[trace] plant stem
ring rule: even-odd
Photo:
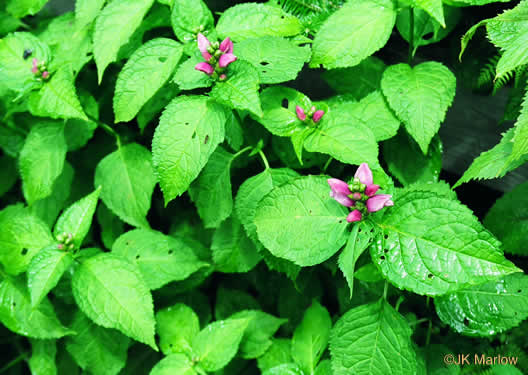
[[[333,157],[330,157],[325,164],[322,170],[323,173],[326,173],[326,171],[330,164],[333,160]]]
[[[250,146],[248,146],[239,151],[235,154],[234,153],[233,157],[232,161],[233,160],[239,156],[243,153],[247,151],[252,149],[254,147]]]
[[[428,319],[430,318],[423,318],[421,319],[420,319],[410,323],[409,324],[411,327],[417,325],[421,324],[422,323],[431,321]]]
[[[428,329],[427,333],[425,347],[429,346],[431,337],[432,329],[432,322],[430,319],[429,322]]]
[[[270,168],[268,161],[265,155],[262,151],[263,150],[259,150],[258,152],[265,166],[265,168],[266,170]]]
[[[386,300],[387,299],[388,289],[389,284],[388,281],[385,281],[383,296],[383,298]]]
[[[410,7],[409,11],[410,19],[409,26],[410,24],[410,34],[409,45],[408,64],[410,65],[412,64],[414,49],[414,8]]]
[[[25,352],[20,354],[15,358],[0,369],[0,373],[3,373],[18,363],[26,359],[28,353],[25,353]]]
[[[89,117],[90,120],[94,122],[105,131],[116,138],[116,141],[118,148],[121,148],[122,144],[121,143],[120,135],[112,128],[104,123],[97,120],[91,117]]]

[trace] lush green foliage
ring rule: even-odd
[[[332,375],[513,374],[528,373],[528,278],[525,274],[528,236],[528,181],[520,184],[497,200],[483,199],[488,214],[476,216],[456,188],[473,180],[501,178],[528,161],[528,1],[488,0],[278,0],[252,2],[212,0],[75,0],[74,12],[60,12],[47,0],[7,0],[0,4],[0,344],[0,374],[187,375]],[[498,144],[480,155],[450,183],[441,180],[443,146],[439,132],[459,93],[470,80],[478,93],[509,92],[504,120],[514,126],[497,128]],[[440,41],[471,62],[454,64],[430,56]],[[457,362],[458,354],[470,354],[469,363]],[[474,53],[472,43],[491,51]]]

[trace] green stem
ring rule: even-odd
[[[421,319],[420,319],[410,323],[409,324],[411,327],[417,325],[421,324],[422,323],[428,322],[430,321],[429,318],[423,318]]]
[[[28,353],[24,353],[26,352],[20,354],[15,358],[0,369],[0,373],[3,373],[18,363],[26,359],[28,354]]]
[[[410,23],[409,21],[410,29],[409,49],[408,58],[408,64],[411,65],[413,60],[414,46],[414,11],[413,7],[410,7],[409,11],[410,15]]]
[[[383,298],[386,300],[387,299],[388,289],[389,284],[388,281],[385,281],[384,289],[383,294]]]
[[[262,160],[266,170],[270,168],[268,161],[265,155],[262,151],[263,150],[259,150],[258,152]]]
[[[322,172],[325,173],[326,173],[326,171],[330,164],[333,160],[333,157],[330,157],[327,161],[323,167]]]
[[[402,296],[400,296],[397,301],[395,306],[395,310],[398,311],[401,304],[404,300],[404,297]]]
[[[109,134],[115,137],[118,148],[121,148],[122,144],[121,143],[121,139],[119,134],[112,128],[104,123],[97,120],[93,118],[89,117],[90,120],[94,122],[101,128]]]
[[[431,337],[432,329],[432,322],[430,319],[429,322],[428,329],[427,333],[425,347],[429,346]]]
[[[248,146],[239,151],[235,154],[233,156],[232,160],[233,160],[245,152],[250,150],[254,148],[252,146]]]

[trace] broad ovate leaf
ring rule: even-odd
[[[107,328],[115,328],[128,336],[148,345],[157,350],[154,338],[154,330],[155,324],[152,297],[148,288],[137,266],[120,256],[108,253],[104,253],[85,260],[75,272],[72,281],[73,295],[78,306],[89,318],[97,324]]]
[[[157,363],[149,374],[150,375],[195,375],[197,374],[193,367],[194,367],[194,363],[184,354],[172,354],[167,356]]]
[[[385,215],[376,223],[381,231],[370,248],[372,259],[380,268],[385,277],[399,288],[407,289],[421,295],[439,295],[458,290],[471,285],[476,285],[511,273],[520,272],[518,268],[504,257],[499,241],[481,225],[471,211],[454,199],[429,191],[411,190],[398,196],[394,202],[394,207],[387,208]]]
[[[160,348],[165,355],[176,353],[190,353],[192,339],[199,333],[200,329],[199,319],[195,312],[189,307],[181,302],[177,304],[163,309],[156,313],[156,331],[160,338]]]
[[[199,29],[201,25],[204,30],[211,30],[214,26],[214,19],[212,14],[203,0],[172,0],[171,3],[171,23],[175,34],[182,43],[187,43],[195,40],[196,36],[194,30]]]
[[[346,218],[348,211],[329,196],[330,189],[324,176],[307,176],[292,180],[272,190],[258,205],[255,217],[255,222],[259,239],[266,248],[275,256],[287,259],[301,266],[311,266],[321,263],[337,252],[345,242],[347,237],[346,232],[347,225]]]

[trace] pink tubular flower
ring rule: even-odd
[[[304,121],[305,121],[307,117],[305,113],[304,109],[297,105],[296,108],[296,113],[299,120]]]
[[[358,210],[356,209],[354,210],[348,214],[347,219],[346,217],[347,222],[351,223],[352,222],[356,222],[361,221],[362,217],[362,213]]]
[[[317,110],[313,115],[313,117],[312,118],[315,123],[318,123],[321,119],[323,116],[325,112],[322,110]]]
[[[203,57],[206,61],[210,60],[212,56],[209,52],[208,49],[211,45],[210,41],[203,34],[199,33],[197,36],[198,47]]]
[[[33,58],[32,61],[32,65],[31,72],[34,74],[38,73],[39,69],[38,68],[38,60],[35,58]]]
[[[237,58],[234,54],[230,53],[226,53],[220,56],[218,64],[220,68],[224,68],[226,67],[233,62],[237,60]]]
[[[391,195],[383,194],[379,194],[369,198],[366,202],[367,210],[370,212],[376,212],[387,206],[393,206],[394,204],[392,200],[391,199]]]
[[[231,38],[227,37],[221,43],[219,48],[221,52],[225,53],[226,54],[231,54],[233,51],[233,42],[229,39]]]
[[[195,67],[195,69],[203,72],[207,74],[208,75],[212,75],[214,71],[214,68],[209,63],[205,62],[200,62],[202,63],[198,63]]]
[[[327,181],[331,188],[330,197],[334,198],[337,202],[344,206],[349,207],[354,206],[355,202],[347,196],[352,194],[348,187],[347,183],[338,179],[332,178],[327,180]]]

